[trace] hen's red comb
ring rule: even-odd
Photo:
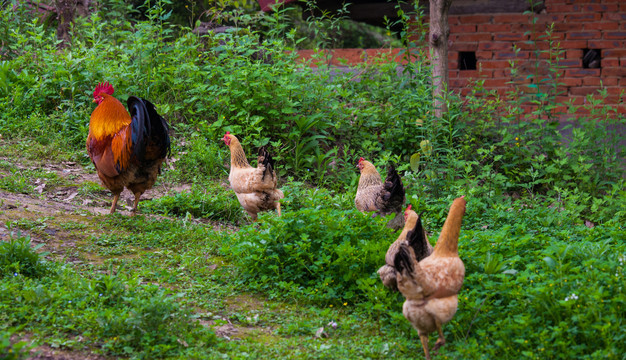
[[[114,93],[114,89],[112,85],[107,81],[100,83],[96,86],[93,95],[95,99],[99,94],[103,92],[109,95],[111,95]]]
[[[405,213],[409,213],[407,212],[411,211],[412,206],[413,205],[409,204],[405,212]]]
[[[229,135],[230,133],[228,130],[225,135]]]
[[[361,156],[358,162],[360,163],[366,160],[362,157]]]

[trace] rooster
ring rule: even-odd
[[[127,99],[128,112],[121,102],[112,96],[114,89],[107,81],[97,85],[93,93],[94,101],[98,104],[92,113],[89,126],[89,132],[86,144],[89,155],[103,184],[113,193],[114,197],[110,213],[115,212],[118,199],[124,188],[128,188],[135,196],[132,215],[136,214],[139,200],[142,194],[153,186],[160,171],[161,165],[170,152],[170,139],[168,133],[169,128],[166,122],[157,112],[153,104],[146,100],[132,96]]]
[[[386,254],[385,259],[386,264],[379,269],[378,273],[384,286],[397,292],[396,269],[394,265],[394,260],[401,244],[406,243],[412,248],[416,256],[418,262],[430,255],[433,251],[433,247],[429,242],[421,221],[421,216],[418,216],[415,211],[411,210],[411,204],[406,209],[404,216],[404,228],[400,235],[395,242],[391,244]]]
[[[405,201],[405,191],[401,179],[396,170],[391,164],[388,168],[387,177],[384,183],[383,183],[379,174],[373,164],[365,160],[361,157],[358,162],[357,166],[361,173],[355,199],[355,204],[358,210],[362,212],[366,212],[375,211],[377,215],[385,216],[392,213],[397,215],[389,222],[388,227],[395,229],[400,229],[403,225],[402,209]]]
[[[463,196],[454,200],[435,247],[431,255],[418,262],[415,251],[408,243],[402,243],[395,256],[394,265],[397,272],[396,279],[398,288],[406,300],[403,305],[403,313],[417,331],[424,349],[426,359],[430,359],[430,354],[428,346],[428,334],[435,331],[440,335],[432,350],[434,355],[445,342],[442,325],[450,320],[456,312],[458,304],[458,293],[463,283],[465,272],[464,264],[458,255],[458,241],[462,219],[465,212],[466,201]]]
[[[231,161],[229,179],[231,187],[235,192],[240,203],[253,220],[257,221],[257,214],[262,211],[277,210],[279,217],[281,214],[280,201],[284,196],[283,192],[277,188],[277,178],[274,169],[274,162],[270,155],[265,148],[261,148],[259,152],[257,169],[249,165],[242,147],[238,139],[227,131],[222,140],[229,147],[231,154]]]

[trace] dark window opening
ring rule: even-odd
[[[601,49],[583,49],[583,53],[582,64],[583,68],[587,68],[591,69],[596,68],[601,68]]]
[[[476,56],[475,52],[459,52],[459,59],[458,61],[460,70],[476,70],[477,68],[477,63]]]

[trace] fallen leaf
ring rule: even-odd
[[[70,194],[67,198],[62,201],[66,202],[70,202],[73,198],[77,196],[78,194],[77,192],[73,192],[75,193]]]

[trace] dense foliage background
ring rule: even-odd
[[[20,356],[24,344],[8,339],[25,331],[67,349],[91,348],[116,357],[243,358],[256,352],[272,357],[333,358],[376,358],[422,356],[418,338],[401,313],[402,297],[384,290],[375,272],[395,234],[385,227],[385,220],[361,214],[352,207],[359,175],[354,164],[361,155],[382,170],[389,161],[396,164],[402,173],[408,200],[423,217],[434,242],[453,198],[465,194],[469,202],[460,238],[460,255],[468,269],[456,316],[445,328],[448,342],[442,354],[457,358],[621,358],[626,348],[626,300],[624,289],[626,194],[624,186],[624,116],[602,104],[603,91],[587,99],[584,113],[555,113],[555,92],[513,93],[504,98],[485,92],[478,81],[468,97],[449,96],[449,111],[441,120],[432,117],[430,69],[422,48],[412,41],[421,39],[420,29],[406,26],[399,36],[408,63],[402,67],[382,57],[341,72],[329,66],[322,51],[310,62],[297,61],[294,49],[311,39],[295,29],[293,17],[314,25],[318,48],[334,46],[337,18],[306,19],[293,7],[271,14],[256,13],[250,1],[224,7],[223,32],[194,33],[168,1],[147,2],[138,10],[130,2],[107,0],[87,18],[76,17],[69,46],[60,50],[54,29],[25,7],[4,3],[0,13],[0,158],[0,190],[36,195],[32,178],[46,178],[50,187],[62,181],[43,171],[23,169],[3,157],[12,154],[47,161],[73,160],[94,171],[84,149],[94,85],[105,80],[112,83],[120,100],[132,94],[151,100],[172,125],[173,157],[159,181],[171,184],[191,184],[189,189],[141,203],[142,211],[166,216],[128,219],[117,215],[87,225],[58,218],[6,221],[8,227],[38,234],[48,226],[99,229],[81,240],[80,250],[106,257],[106,261],[81,268],[50,260],[30,250],[28,236],[16,233],[0,246],[0,349]],[[258,147],[268,145],[274,156],[285,196],[282,217],[264,214],[259,225],[249,224],[231,191],[221,185],[228,173],[228,151],[219,140],[226,130],[238,135],[250,159]],[[272,302],[275,313],[229,314],[227,320],[245,326],[268,324],[275,337],[249,343],[219,341],[203,321],[224,309],[218,298],[249,292]],[[316,339],[314,330],[334,318],[343,323],[328,339]],[[82,183],[79,190],[90,195],[102,193],[99,185]],[[559,48],[552,45],[550,68],[558,69]],[[227,229],[214,230],[198,220],[218,222]],[[558,70],[542,81],[558,85]],[[211,260],[224,265],[216,272],[209,268]],[[536,105],[532,111],[522,110],[527,103]]]

